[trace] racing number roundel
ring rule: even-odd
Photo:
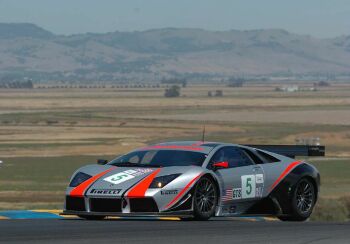
[[[243,175],[245,176],[241,176],[242,194],[242,198],[254,198],[256,195],[256,179],[255,175]]]

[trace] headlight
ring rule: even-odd
[[[157,177],[153,180],[149,188],[162,188],[172,181],[177,178],[180,174],[172,174],[170,175],[169,175]]]
[[[75,187],[79,185],[87,180],[93,176],[90,176],[90,175],[80,172],[78,172],[74,177],[70,183],[69,186],[71,187]]]

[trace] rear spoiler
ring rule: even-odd
[[[289,157],[294,158],[297,156],[316,157],[321,157],[325,156],[325,146],[317,145],[244,145],[251,147],[263,150],[282,155]]]

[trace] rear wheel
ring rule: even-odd
[[[78,215],[78,217],[88,220],[102,220],[107,216],[102,216],[88,215]]]
[[[299,181],[294,189],[292,197],[291,207],[292,209],[292,214],[288,216],[280,216],[279,219],[283,221],[304,221],[309,218],[311,214],[316,201],[316,190],[313,184],[309,179],[305,178],[304,178]]]
[[[202,177],[197,183],[195,187],[193,199],[194,217],[195,220],[207,220],[215,214],[215,211],[217,203],[218,195],[217,188],[214,182],[211,178],[207,177]]]

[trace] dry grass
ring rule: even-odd
[[[144,108],[151,110],[154,108],[180,108],[201,106],[199,107],[239,106],[255,108],[264,107],[277,107],[288,106],[292,107],[305,106],[346,106],[350,105],[350,98],[348,95],[350,91],[350,87],[346,86],[334,87],[329,88],[316,92],[284,93],[273,92],[273,87],[268,86],[266,87],[257,86],[240,88],[230,88],[222,86],[194,86],[183,89],[182,99],[163,99],[164,89],[137,89],[73,90],[37,90],[33,92],[23,91],[0,91],[0,110],[12,112],[17,110],[22,111],[50,111],[82,109],[91,109],[102,108],[103,110],[112,109],[129,108],[127,109]],[[207,93],[209,90],[214,91],[218,89],[222,89],[225,96],[208,98]]]
[[[312,221],[332,221],[337,222],[344,221],[348,221],[350,217],[350,209],[349,209],[344,201],[340,199],[339,199],[320,198],[316,205],[312,215],[311,218]]]
[[[276,84],[266,86],[258,85],[237,88],[217,87],[205,85],[193,86],[183,89],[184,97],[172,99],[163,98],[163,89],[126,89],[38,90],[0,90],[0,151],[3,156],[75,155],[96,154],[117,154],[153,141],[182,138],[195,139],[199,137],[202,124],[206,122],[208,134],[215,139],[230,140],[226,134],[232,133],[231,141],[244,142],[258,141],[274,142],[277,136],[280,143],[293,142],[297,136],[319,136],[328,145],[332,145],[336,154],[348,155],[350,144],[348,127],[350,119],[350,110],[347,109],[350,104],[350,87],[342,84],[329,87],[317,92],[284,93],[272,92]],[[206,98],[207,90],[223,89],[225,97]],[[264,133],[264,128],[274,125],[275,133]],[[330,126],[312,129],[313,124]],[[290,127],[282,130],[283,126]],[[255,135],[251,132],[256,131]]]
[[[206,123],[206,140],[242,143],[281,144],[294,143],[297,137],[320,137],[322,143],[327,146],[327,156],[350,157],[350,96],[350,85],[339,84],[324,88],[317,92],[280,93],[273,91],[276,84],[262,85],[256,84],[241,88],[231,88],[220,86],[197,85],[182,89],[183,97],[167,99],[163,97],[164,89],[90,89],[0,90],[0,157],[10,167],[20,161],[23,169],[23,162],[43,168],[51,174],[57,173],[60,180],[55,180],[44,187],[39,183],[48,180],[28,167],[22,173],[9,178],[3,174],[5,168],[0,168],[0,198],[9,200],[1,203],[0,208],[36,208],[61,206],[62,194],[70,174],[78,166],[84,164],[86,160],[73,164],[67,164],[65,172],[59,172],[62,167],[60,157],[69,156],[69,161],[76,156],[88,155],[112,157],[153,142],[188,139],[193,140],[201,139],[202,126]],[[343,173],[319,164],[324,175],[332,171],[332,178],[326,178],[326,191],[322,197],[340,197],[345,195],[349,183],[335,177]],[[224,97],[207,97],[207,91],[223,90]],[[50,167],[44,167],[47,157],[59,157]],[[342,169],[346,171],[348,166],[342,164]],[[341,187],[334,186],[335,182],[341,184]],[[37,158],[41,163],[37,166]]]
[[[165,115],[137,116],[134,118],[140,118],[170,120],[200,121],[204,121],[211,122],[209,121],[236,122],[248,122],[271,123],[286,123],[309,124],[341,125],[350,125],[350,110],[346,109],[341,110],[322,110],[318,111],[316,110],[294,111],[270,111],[266,110],[250,111],[232,111],[228,110],[220,112],[216,112],[210,111],[206,113],[194,114],[190,116],[187,114]]]

